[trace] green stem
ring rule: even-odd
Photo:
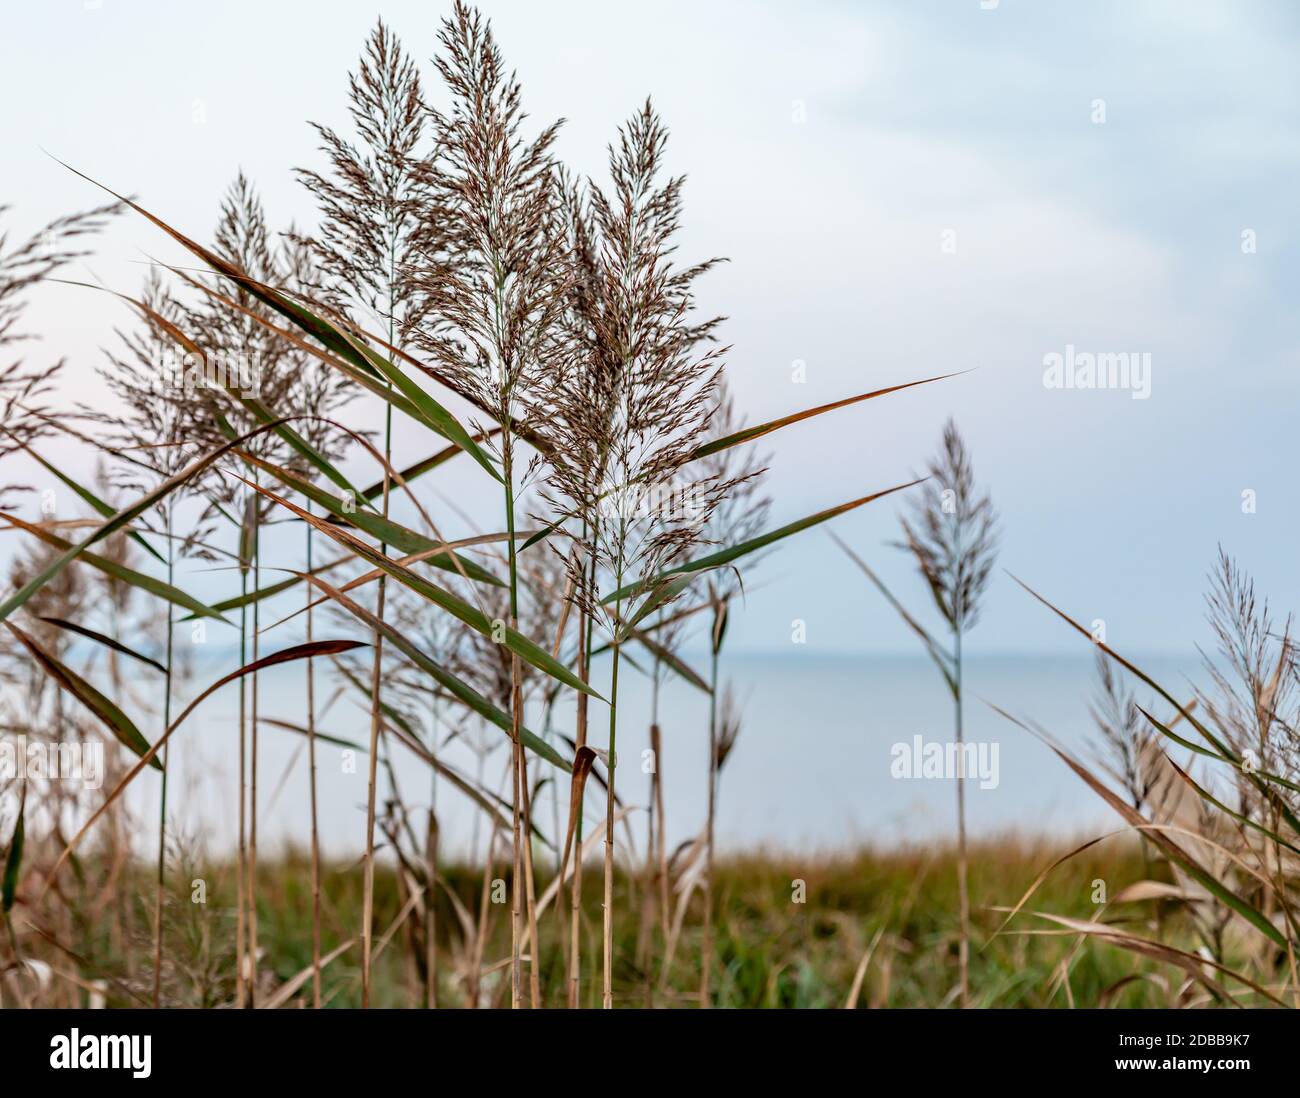
[[[165,858],[169,742],[163,745],[160,810],[159,815],[159,835],[155,903],[155,929],[153,1006],[156,1010],[160,1006]],[[167,602],[164,715],[163,729],[170,727],[173,666],[173,603]],[[172,538],[171,507],[168,503],[165,513],[167,539],[167,580],[169,587],[174,583],[174,548]]]
[[[368,762],[367,829],[364,881],[363,914],[362,1009],[370,1007],[373,934],[374,860],[374,837],[377,791],[377,773],[381,727],[380,686],[382,675],[383,637],[376,629],[374,643],[371,684],[371,721]],[[385,459],[382,512],[386,519],[389,513],[392,411],[390,403],[387,407],[385,426]],[[376,601],[376,615],[380,622],[384,621],[386,594],[386,576],[380,575],[378,582]],[[387,544],[381,543],[380,552],[387,556]]]
[[[570,893],[570,955],[569,984],[567,1004],[570,1009],[577,1009],[580,1000],[581,958],[582,947],[581,920],[583,825],[583,803],[578,803],[574,823],[574,861]],[[593,616],[581,608],[580,631],[579,676],[584,683],[589,682],[591,642],[593,633]],[[580,692],[577,699],[576,731],[575,735],[576,749],[587,745],[588,711],[588,694]],[[595,589],[596,558],[593,550],[587,574],[589,591]],[[587,543],[588,525],[584,517],[582,543]]]
[[[519,695],[519,670],[516,656],[511,652],[511,690],[510,699],[512,738],[512,832],[513,850],[511,890],[511,1009],[522,1006],[522,919],[521,896],[523,882],[521,804],[522,794]],[[511,628],[518,628],[517,549],[515,542],[513,475],[513,442],[509,424],[509,405],[507,401],[503,418],[502,452],[503,464],[505,512],[508,542],[509,588],[509,612]]]
[[[239,683],[239,810],[238,834],[239,852],[237,879],[237,896],[238,904],[236,934],[237,970],[236,975],[236,1003],[239,1008],[245,1007],[246,909],[247,884],[246,879],[247,853],[246,820],[247,814],[247,771],[246,750],[247,728],[246,697],[246,680],[241,676]],[[245,600],[240,607],[240,667],[245,666],[247,642],[247,605]],[[241,594],[246,599],[248,591],[248,573],[244,566],[241,546],[240,560]]]
[[[602,1007],[612,1010],[613,893],[613,865],[617,708],[621,642],[616,628],[612,649],[612,661],[608,747],[608,788],[606,802],[604,896],[603,988]],[[621,599],[618,608],[621,621]]]
[[[623,599],[616,600],[612,648],[611,691],[609,705],[608,758],[607,763],[608,787],[606,801],[603,922],[603,973],[602,1004],[605,1009],[612,1009],[613,920],[613,851],[614,831],[617,711],[618,686],[623,620],[622,613]],[[626,540],[626,519],[620,514],[619,548],[615,571],[616,590],[622,589],[624,564],[623,550]]]
[[[312,932],[312,968],[313,1008],[321,1009],[321,899],[320,850],[318,824],[318,803],[314,684],[314,661],[309,658],[306,662],[306,698],[309,764],[311,850]],[[313,593],[309,585],[307,592],[306,627],[306,639],[309,644],[313,641]],[[313,525],[306,523],[306,569],[309,576],[313,570]],[[304,502],[308,515],[313,509],[309,499]]]
[[[956,779],[958,826],[958,869],[960,933],[959,946],[960,985],[961,1005],[969,1006],[969,911],[967,845],[965,815],[965,760],[963,744],[962,631],[959,621],[955,637],[955,721],[958,767]]]
[[[425,946],[426,950],[426,1009],[435,1009],[437,1004],[436,901],[437,893],[437,856],[438,828],[436,812],[437,804],[437,769],[430,766],[430,804],[426,834]],[[439,712],[438,695],[435,687],[431,692],[431,719],[429,748],[431,758],[436,758]]]
[[[258,953],[257,864],[259,709],[259,676],[255,670],[251,676],[250,758],[248,875],[247,879],[249,971],[247,985],[248,1005],[255,1008],[257,995]],[[253,578],[255,591],[261,591],[260,570],[260,530],[261,508],[255,489],[253,499]],[[251,656],[254,663],[259,659],[260,639],[260,599],[253,603],[253,618]],[[260,484],[260,474],[256,466],[253,471],[254,486]]]
[[[713,915],[714,893],[714,847],[718,749],[716,700],[719,656],[718,647],[715,641],[711,649],[709,718],[709,749],[706,832],[706,866],[704,890],[704,933],[701,965],[700,1008],[711,1007],[711,992],[710,983],[714,938]],[[715,621],[714,637],[717,632]]]

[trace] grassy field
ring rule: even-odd
[[[857,1006],[878,1008],[953,1005],[957,968],[956,876],[952,852],[866,852],[822,861],[760,854],[718,862],[713,997],[715,1006],[755,1008],[838,1008],[846,1005],[865,956]],[[1110,993],[1106,990],[1135,973],[1160,971],[1105,943],[1021,932],[1053,929],[1029,909],[1088,919],[1096,915],[1095,882],[1104,881],[1110,896],[1144,876],[1140,850],[1113,842],[1092,848],[1055,870],[1005,934],[993,933],[1042,870],[1067,849],[1011,840],[971,847],[970,876],[974,933],[971,972],[978,1007],[1161,1006],[1168,1002],[1158,983],[1139,977]],[[221,1006],[234,1004],[234,866],[180,867],[167,892],[163,1002],[172,1006]],[[292,994],[292,980],[311,967],[311,892],[308,860],[293,858],[265,866],[259,898],[262,1002],[280,997],[286,1007],[309,1001],[309,982]],[[633,917],[616,922],[617,1006],[695,1006],[700,972],[699,898],[687,909],[671,966],[665,973],[666,941],[657,925],[647,933]],[[133,956],[147,957],[152,933],[152,879],[141,870],[134,905],[122,905],[108,918],[67,925],[63,945],[80,954],[105,982],[107,1005],[130,1005],[130,991],[148,1000],[151,975],[125,967]],[[396,873],[384,868],[376,876],[376,917],[385,945],[375,958],[374,1006],[424,1006],[422,912],[416,907],[398,923],[407,896]],[[445,883],[436,912],[438,1006],[471,1006],[468,972],[475,944],[449,893],[476,919],[483,895],[481,872],[451,865],[441,870]],[[333,865],[323,873],[324,955],[355,937],[362,899],[361,879],[352,865]],[[508,1005],[509,907],[489,896],[479,1004]],[[540,973],[546,1005],[564,1003],[561,919],[567,928],[567,904],[544,911],[539,926],[549,964]],[[323,970],[323,1000],[332,1007],[359,1003],[360,951],[355,941]],[[593,959],[599,955],[601,879],[595,871],[584,876],[584,926]],[[639,910],[643,881],[619,874],[615,899],[621,910]],[[84,1003],[90,993],[69,981],[49,988],[56,1003]],[[583,979],[583,1005],[599,1006],[600,974],[587,969]],[[1155,917],[1150,903],[1109,909],[1139,923]],[[58,969],[60,948],[40,951]],[[200,879],[206,888],[205,903],[192,902]],[[1167,941],[1180,938],[1178,926],[1163,926]],[[539,866],[542,889],[550,876]]]

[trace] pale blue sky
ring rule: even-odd
[[[903,480],[927,459],[947,414],[956,415],[1006,521],[1002,563],[1083,619],[1104,618],[1119,649],[1184,651],[1201,639],[1201,583],[1220,541],[1284,608],[1296,605],[1297,488],[1289,467],[1297,406],[1300,326],[1290,300],[1297,290],[1300,15],[1287,3],[1070,3],[961,0],[941,3],[663,3],[642,7],[593,3],[485,3],[534,120],[568,117],[559,149],[581,171],[599,172],[614,127],[650,93],[672,129],[670,165],[689,174],[683,254],[731,257],[706,283],[704,307],[725,314],[735,388],[754,420],[879,386],[979,366],[973,375],[837,413],[777,436],[771,483],[777,523]],[[422,61],[431,54],[441,5],[426,3],[51,1],[6,12],[0,46],[2,201],[14,204],[22,228],[98,199],[94,191],[45,156],[42,148],[127,192],[196,237],[210,233],[221,190],[241,167],[259,184],[277,224],[313,217],[290,169],[317,162],[307,119],[344,124],[346,74],[379,12]],[[788,652],[791,620],[807,622],[807,652],[912,651],[912,641],[822,532],[808,533],[771,560],[735,629],[734,644]],[[43,289],[31,316],[49,354],[68,353],[78,398],[92,398],[98,350],[127,316],[106,298],[54,285]],[[1151,353],[1152,396],[1043,389],[1043,357],[1070,345],[1089,351]],[[972,645],[988,651],[1078,650],[1064,628],[999,575]],[[918,608],[923,594],[894,550],[895,506],[860,510],[835,525]],[[137,218],[114,227],[90,268],[110,286],[137,287],[144,254],[178,254]],[[446,477],[446,492],[463,500],[479,483],[468,467]],[[398,457],[423,456],[425,440],[399,438]],[[1257,492],[1257,514],[1241,513],[1241,491]],[[1257,233],[1257,253],[1242,254],[1244,229]],[[806,362],[807,383],[791,383],[793,361]],[[941,250],[945,231],[955,231],[956,255]],[[1092,122],[1096,99],[1105,100],[1106,123]]]

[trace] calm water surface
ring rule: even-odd
[[[869,841],[883,845],[948,836],[953,828],[955,792],[951,779],[898,779],[890,775],[894,744],[951,739],[952,704],[934,668],[922,658],[890,657],[799,658],[739,654],[724,656],[723,676],[734,688],[743,716],[740,737],[722,775],[717,836],[723,848],[828,852]],[[975,837],[1013,830],[1058,834],[1115,826],[1107,811],[1048,748],[989,708],[983,699],[1035,720],[1076,751],[1087,750],[1092,728],[1087,705],[1095,686],[1090,653],[1074,657],[971,657],[966,666],[966,739],[997,747],[997,788],[967,784],[970,830]],[[230,689],[206,703],[172,748],[177,822],[216,851],[230,846],[236,833],[237,693]],[[687,839],[702,827],[707,757],[707,696],[679,680],[661,690],[662,766],[670,842]],[[308,832],[305,739],[268,727],[260,736],[260,845],[269,850],[286,841],[305,843]],[[320,745],[321,840],[330,856],[353,856],[364,841],[366,762],[361,756],[350,773],[338,747]],[[641,830],[649,780],[641,769],[649,741],[650,681],[635,672],[621,676],[618,788],[635,831]],[[447,848],[463,853],[483,831],[467,798],[444,782],[431,789],[428,769],[400,747],[391,758],[405,803],[424,808],[435,798]],[[468,734],[491,749],[481,757],[459,742],[444,748],[444,761],[505,791],[506,739],[498,730],[470,727]],[[300,664],[262,674],[262,712],[297,723],[304,720]],[[318,725],[323,732],[365,743],[369,733],[362,695],[350,693],[336,701]],[[1143,659],[1140,664],[1178,695],[1190,693],[1187,675],[1198,673],[1195,657]],[[539,794],[538,823],[549,832],[555,817],[553,782]],[[592,703],[592,742],[605,743],[608,708]],[[146,816],[156,811],[156,788],[136,792],[135,805]],[[593,825],[603,814],[603,798],[589,786],[587,813]],[[572,707],[559,707],[554,717],[557,728],[571,729]]]

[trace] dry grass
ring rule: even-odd
[[[814,860],[763,854],[717,860],[715,1007],[778,1008],[842,1008],[848,1000],[862,956],[875,943],[856,1002],[859,1007],[922,1007],[953,1003],[958,934],[955,851],[917,849]],[[1166,1006],[1160,965],[1135,965],[1121,950],[1107,947],[1077,949],[1075,939],[1007,935],[974,952],[971,963],[975,1005],[1003,1007]],[[168,955],[164,1003],[176,1006],[233,1006],[231,930],[236,902],[233,865],[194,867],[177,858],[175,900],[168,908]],[[311,966],[311,858],[303,856],[263,866],[259,919],[264,950],[261,998],[271,998]],[[970,846],[972,916],[980,943],[1000,921],[995,909],[1023,891],[1062,848],[1004,839]],[[437,996],[440,1007],[471,1004],[474,943],[466,939],[454,903],[473,911],[482,893],[482,871],[454,864],[443,868],[448,888],[436,907],[440,957]],[[1104,878],[1115,891],[1142,878],[1144,861],[1131,841],[1091,851],[1055,877],[1042,902],[1082,918],[1092,910],[1093,880]],[[82,974],[105,982],[110,1005],[132,1005],[128,989],[148,998],[148,974],[132,974],[106,935],[89,925],[73,931]],[[698,898],[669,972],[653,971],[651,1002],[660,1007],[695,1007],[703,939]],[[379,1007],[420,1007],[426,1001],[422,975],[399,930],[375,962],[373,1003]],[[354,936],[363,891],[353,865],[326,865],[324,870],[325,956]],[[509,912],[489,904],[493,927],[483,948],[485,975],[477,988],[482,1005],[508,1005]],[[637,959],[636,926],[629,920],[619,924],[615,944],[616,1006],[644,1006],[646,974]],[[360,951],[356,943],[323,970],[323,1000],[328,1007],[360,1004]],[[546,1006],[564,1006],[568,983],[560,949],[568,932],[559,919],[542,920],[543,948],[552,960],[540,970],[541,993]],[[381,936],[401,910],[406,897],[396,876],[381,864],[375,881]],[[140,891],[123,933],[143,945],[151,939],[149,883],[143,874],[131,883]],[[594,941],[600,937],[603,884],[589,875],[583,899],[582,932]],[[58,978],[31,1001],[59,1005],[84,1004],[87,993]],[[614,896],[624,911],[641,902],[641,881],[619,873]],[[211,882],[207,906],[189,904],[180,885],[200,875]],[[52,969],[68,967],[68,957],[48,943],[38,943],[31,956],[47,959]],[[599,1006],[602,990],[595,980],[586,985],[583,1006]],[[285,1005],[311,1005],[310,983],[291,996]],[[1192,929],[1175,919],[1170,934],[1191,943]],[[791,902],[796,880],[806,882],[805,903]],[[1109,991],[1138,970],[1144,978]]]

